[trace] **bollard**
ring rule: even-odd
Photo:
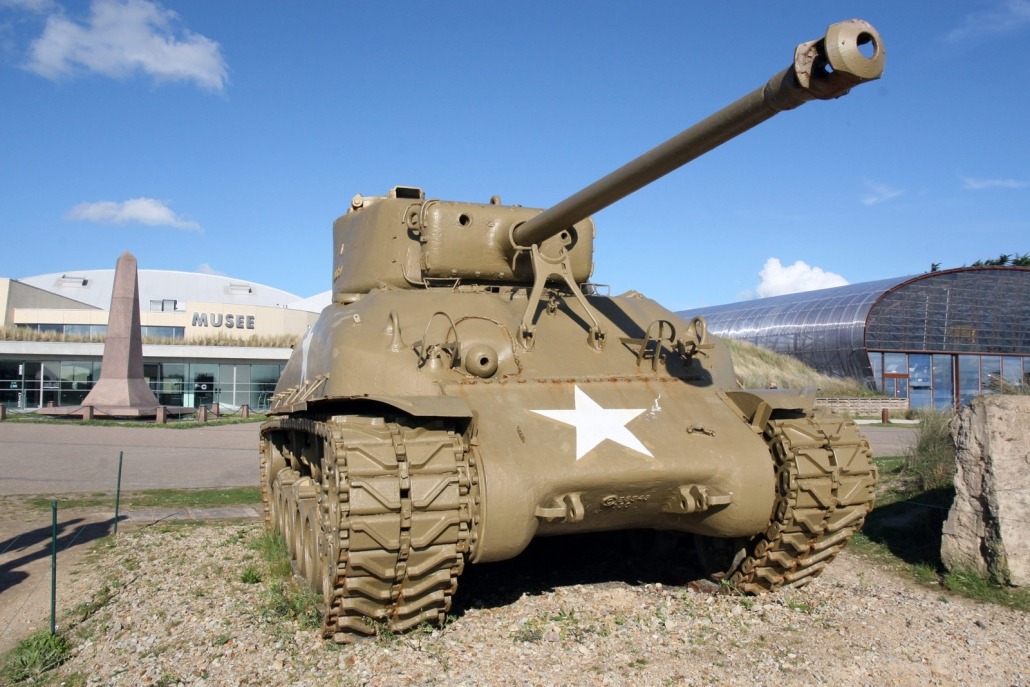
[[[88,422],[94,420],[94,410],[93,406],[86,405],[82,409],[82,418],[84,422]]]
[[[163,406],[158,406],[155,419],[156,423],[161,424],[167,424],[167,407]]]
[[[0,421],[6,420],[7,412],[7,407],[4,403],[0,403]]]
[[[243,404],[240,410],[242,419],[248,419],[250,414],[250,409],[249,404]]]
[[[212,414],[216,419],[220,417],[220,404],[216,402],[211,405]]]
[[[198,409],[198,422],[203,423],[207,423],[207,407],[202,405]]]
[[[881,408],[881,422],[885,424],[889,424],[890,422],[889,410],[886,408]]]

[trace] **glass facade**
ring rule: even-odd
[[[1030,386],[1030,357],[937,354],[918,354],[869,352],[870,365],[876,374],[876,387],[888,395],[908,399],[912,408],[933,407],[941,409],[967,404],[977,395]],[[1003,374],[1002,362],[1007,365]]]
[[[207,406],[218,403],[225,407],[236,408],[246,404],[256,411],[266,410],[282,369],[283,364],[144,362],[144,377],[162,405],[193,407]],[[30,410],[48,405],[67,406],[80,404],[100,377],[101,361],[92,360],[28,361],[0,360],[0,403],[10,408]]]
[[[905,277],[786,295],[681,312],[687,318],[700,315],[706,318],[711,332],[719,336],[744,340],[765,348],[790,355],[818,370],[834,376],[869,380],[873,378],[864,344],[866,321],[870,308],[885,291],[909,279]]]
[[[866,346],[870,349],[893,350],[912,350],[959,353],[1030,354],[1030,268],[977,268],[928,274],[885,293],[870,311],[866,327]]]
[[[835,376],[863,380],[891,396],[908,398],[912,407],[948,407],[967,402],[977,394],[1030,385],[1030,269],[1018,267],[965,268],[788,295],[680,312],[685,316],[703,315],[715,335],[744,340],[797,358],[821,372]]]

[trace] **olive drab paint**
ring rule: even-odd
[[[397,631],[444,619],[464,565],[515,557],[536,536],[645,527],[693,536],[700,562],[742,591],[757,592],[810,580],[842,548],[870,509],[876,474],[868,447],[851,422],[814,410],[814,390],[740,389],[725,345],[709,334],[703,318],[686,321],[635,291],[611,298],[591,283],[595,228],[589,216],[774,115],[815,99],[837,98],[859,84],[881,77],[884,48],[875,28],[857,19],[832,25],[823,38],[797,46],[792,65],[749,94],[547,210],[502,204],[497,196],[482,204],[427,199],[421,188],[398,186],[382,196],[357,196],[333,227],[333,302],[297,346],[281,377],[262,434],[261,480],[267,524],[285,535],[296,569],[325,600],[324,635],[340,641],[375,632],[378,625]]]

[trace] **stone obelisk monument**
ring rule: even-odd
[[[106,336],[103,352],[100,378],[79,406],[39,408],[39,414],[67,416],[79,415],[90,420],[93,415],[119,418],[138,418],[157,417],[162,423],[167,415],[178,416],[195,412],[194,408],[161,405],[144,378],[137,261],[133,255],[127,252],[117,259]]]
[[[136,258],[127,251],[117,260],[106,337],[99,380],[83,401],[82,406],[91,406],[101,415],[130,416],[155,415],[159,402],[144,378],[138,284],[138,271]]]

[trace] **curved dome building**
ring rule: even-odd
[[[713,334],[742,340],[795,357],[825,374],[864,380],[892,396],[908,398],[912,407],[947,407],[968,402],[973,396],[1007,386],[1030,384],[1030,267],[968,267],[683,311],[684,316],[704,315]]]

